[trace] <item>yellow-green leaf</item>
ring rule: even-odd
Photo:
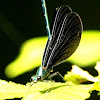
[[[95,68],[98,72],[98,76],[97,76],[100,80],[100,62],[99,60],[96,64]]]
[[[4,81],[6,80],[0,80],[0,99],[7,99],[20,98],[24,96],[26,94],[27,88],[25,85],[18,84],[10,81],[11,82]]]
[[[39,66],[40,66],[43,53],[44,49],[47,39],[47,37],[43,37],[41,38],[34,38],[26,41],[26,43],[25,41],[21,47],[20,52],[17,58],[6,67],[5,72],[5,73],[8,77],[13,78],[24,73],[33,69]]]
[[[90,74],[89,73],[89,72],[82,69],[75,65],[73,65],[71,70],[69,73],[68,71],[66,75],[65,73],[64,80],[67,81],[69,83],[75,84],[79,84],[87,81],[96,82],[100,82],[100,77],[98,76],[95,77]],[[100,72],[100,68],[98,66],[98,69],[97,66],[100,65],[98,63],[100,62],[97,63],[97,64],[95,68],[96,68],[97,68],[97,69],[95,69],[99,72]]]
[[[67,61],[69,61],[76,65],[81,66],[88,66],[92,64],[96,64],[94,63],[97,62],[99,59],[100,61],[100,31],[90,30],[91,31],[87,30],[89,31],[84,31],[82,35],[81,40],[79,46],[75,52]]]
[[[41,62],[44,49],[46,44],[47,38],[48,37],[42,37],[40,38],[36,38],[28,40],[24,43],[23,44],[21,48],[20,52],[18,56],[14,61],[9,64],[5,70],[5,73],[8,77],[13,78],[26,72],[32,70],[37,67],[40,66]],[[99,45],[100,41],[100,31],[96,31],[90,30],[92,31],[84,31],[82,36],[80,44],[78,48],[72,56],[67,60],[65,61],[69,61],[73,63],[74,64],[81,66],[89,66],[89,65],[94,63],[100,59],[100,43]]]
[[[25,84],[27,85],[17,84],[13,82],[9,82],[2,80],[0,80],[0,99],[9,99],[18,98],[22,98],[22,100],[35,100],[33,99],[38,100],[85,100],[85,99],[90,97],[90,93],[89,92],[93,90],[99,90],[100,92],[100,85],[99,83],[95,84],[79,85],[72,85],[65,83],[49,82],[51,81],[44,82],[32,83],[34,82],[30,83]],[[33,84],[32,86],[30,85]]]
[[[47,82],[49,83],[42,82],[38,82],[38,83],[32,85],[34,86],[30,87],[29,92],[28,90],[27,95],[21,100],[35,100],[33,99],[38,100],[86,100],[84,99],[89,98],[90,94],[89,93],[90,89],[91,91],[92,85],[82,85],[70,86],[66,83],[51,83]]]

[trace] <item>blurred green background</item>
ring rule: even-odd
[[[13,61],[18,56],[20,48],[23,43],[24,42],[29,39],[37,37],[47,36],[45,26],[45,22],[41,6],[41,1],[39,0],[30,0],[26,1],[22,0],[21,1],[7,0],[4,0],[0,1],[0,79],[10,80],[15,82],[24,84],[29,81],[31,76],[36,73],[37,68],[36,67],[33,71],[32,67],[31,70],[20,75],[16,77],[11,79],[6,76],[4,72],[7,65]],[[52,20],[53,14],[56,8],[62,5],[69,5],[73,10],[79,14],[82,20],[83,24],[83,29],[86,30],[96,30],[100,31],[100,1],[98,0],[93,1],[89,0],[46,0],[47,7],[48,11],[49,21],[51,24]],[[58,71],[63,75],[68,71],[66,70],[70,70],[73,63],[69,62],[65,62],[54,68],[54,71]],[[92,75],[96,76],[97,74],[93,67],[95,65],[95,61],[93,64],[84,66],[79,65],[84,69],[88,70]],[[20,68],[16,69],[19,70],[23,70]],[[12,73],[12,71],[11,70],[8,74]],[[94,40],[93,36],[91,40],[93,40],[94,42]],[[92,49],[92,45],[90,49],[91,51]],[[37,67],[39,67],[39,64],[37,64]],[[88,36],[87,41],[89,37],[90,39],[90,36]],[[94,45],[93,43],[93,49],[94,47],[95,43]],[[100,41],[98,41],[98,45],[99,43]],[[86,56],[87,59],[87,55],[83,55]],[[82,56],[79,58],[83,58]],[[39,63],[41,63],[40,61],[39,59]],[[56,80],[59,81],[59,80],[60,79]],[[95,31],[94,34],[95,36]]]

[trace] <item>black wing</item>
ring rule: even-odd
[[[78,14],[72,11],[70,7],[66,6],[62,6],[58,8],[56,12],[54,21],[53,22],[52,31],[51,40],[48,39],[44,53],[42,61],[42,66],[51,68],[50,67],[58,65],[60,63],[65,60],[69,57],[71,56],[78,46],[81,38],[82,28],[82,23],[80,18]]]
[[[51,49],[51,45],[53,45],[56,41],[55,40],[57,39],[58,35],[56,35],[60,33],[57,32],[57,28],[58,30],[60,26],[61,28],[60,22],[61,24],[61,20],[62,18],[63,19],[65,14],[71,12],[72,11],[71,8],[66,5],[64,7],[64,5],[59,8],[57,8],[54,14],[53,20],[52,23],[51,29],[55,29],[56,30],[52,33],[52,37],[53,35],[51,42],[52,40],[52,44],[48,38],[47,42],[44,52],[42,60],[42,66],[45,66],[46,68],[46,63],[50,55],[52,50]],[[62,20],[62,21],[63,21],[64,20]],[[55,31],[56,31],[56,32],[55,33]]]

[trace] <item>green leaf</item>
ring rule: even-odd
[[[89,97],[90,96],[89,91],[92,89],[90,88],[94,86],[90,85],[81,85],[71,86],[70,84],[70,86],[66,83],[46,82],[42,82],[34,83],[31,87],[30,83],[27,83],[26,87],[25,85],[17,84],[13,82],[9,82],[2,80],[0,80],[0,99],[8,99],[19,98],[23,97],[23,99],[21,100],[35,100],[33,99],[38,100],[53,100],[51,99],[56,100],[74,100],[72,99],[79,100],[84,100],[84,99]]]
[[[92,90],[95,90],[100,91],[100,83],[99,82],[95,82],[93,85]]]
[[[66,81],[73,84],[79,84],[87,81],[96,82],[100,82],[100,78],[98,77],[99,76],[95,77],[90,74],[89,73],[89,72],[82,69],[75,65],[74,66],[73,64],[72,69],[69,73],[68,71],[66,75],[65,73],[64,80]],[[100,68],[95,70],[99,71],[97,72],[100,72]],[[97,64],[96,67],[97,69]]]
[[[35,100],[33,99],[38,100],[84,100],[90,96],[89,92],[92,86],[93,85],[82,85],[70,86],[66,83],[51,83],[39,82],[35,84],[33,84],[33,85],[29,90],[27,93],[27,97],[26,95],[22,100]]]
[[[81,66],[88,66],[92,64],[96,64],[94,63],[97,62],[99,59],[100,61],[100,31],[92,30],[86,30],[88,31],[83,31],[83,32],[79,46],[75,52],[67,61],[69,61],[76,65]]]
[[[47,37],[44,37],[40,38],[36,38],[30,39],[23,43],[21,47],[20,52],[17,58],[6,67],[5,72],[5,73],[8,77],[13,78],[22,74],[35,68],[39,66],[40,66],[43,53],[44,49],[47,39]]]
[[[65,77],[65,78],[67,81],[67,83],[61,83],[48,81],[42,82],[33,83],[33,82],[25,84],[27,85],[25,86],[26,85],[17,84],[13,82],[9,82],[1,80],[0,81],[0,99],[7,99],[18,98],[22,98],[22,100],[35,100],[33,99],[38,100],[84,100],[90,97],[90,93],[88,92],[92,92],[94,90],[100,91],[100,83],[99,83],[100,81],[98,77],[99,76],[95,77],[94,77],[88,73],[88,72],[81,69],[74,65],[70,73],[66,74]],[[75,85],[78,83],[79,84],[81,79],[86,79],[84,80],[95,82],[94,84]],[[96,66],[97,67],[95,67],[99,74],[100,71],[100,68],[98,67],[99,63],[99,61]],[[66,76],[67,76],[69,77],[66,78]],[[73,83],[75,84],[72,84]],[[98,94],[99,96],[99,93]]]
[[[20,52],[17,58],[6,67],[5,72],[5,73],[8,77],[13,78],[26,72],[32,70],[37,67],[41,65],[41,62],[44,49],[46,44],[47,38],[48,37],[43,37],[39,38],[36,38],[28,40],[24,43],[23,44],[21,47]],[[82,36],[80,44],[78,48],[72,56],[67,60],[65,61],[69,61],[79,66],[88,66],[94,63],[100,59],[100,55],[99,57],[100,51],[100,31],[96,31],[90,30],[92,31],[84,31]]]
[[[98,92],[98,95],[100,95],[100,92]]]
[[[8,82],[4,80],[0,80],[0,99],[8,99],[19,98],[23,97],[26,93],[27,87],[25,85],[17,84],[16,83],[9,81],[11,82]]]
[[[97,76],[100,80],[100,62],[99,60],[96,64],[95,68],[98,72],[98,76]]]

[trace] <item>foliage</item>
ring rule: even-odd
[[[85,99],[90,97],[90,93],[94,90],[100,91],[100,62],[97,62],[97,66],[96,64],[95,68],[98,72],[98,76],[96,77],[94,77],[87,72],[83,70],[77,66],[73,66],[71,72],[67,73],[64,78],[67,82],[65,83],[54,82],[48,81],[35,83],[31,82],[32,83],[28,83],[25,85],[17,84],[13,82],[9,82],[2,80],[0,80],[0,99],[7,99],[18,98],[22,98],[22,100],[35,100],[33,99],[40,100],[71,100],[85,100]],[[83,79],[86,81],[91,81],[95,83],[93,84],[81,84]],[[80,73],[75,73],[78,71]],[[100,94],[99,92],[98,95]],[[74,82],[73,80],[74,78]],[[80,82],[77,82],[78,81]]]
[[[32,70],[37,67],[40,66],[43,53],[47,39],[47,37],[42,37],[38,38],[34,38],[26,41],[26,43],[25,41],[21,47],[20,52],[17,58],[7,66],[5,70],[5,75],[6,73],[7,77],[13,78],[22,74],[28,71]],[[81,67],[82,66],[88,66],[94,63],[95,64],[100,58],[99,54],[100,48],[100,31],[84,31],[82,37],[80,44],[78,48],[72,56],[68,59],[66,61],[72,62],[72,63],[77,65]]]
[[[12,82],[8,82],[4,80],[0,80],[0,99],[7,99],[20,98],[23,100],[34,100],[32,99],[41,100],[52,100],[50,99],[57,100],[85,100],[85,99],[90,97],[90,95],[93,90],[100,91],[100,63],[98,60],[100,59],[99,53],[100,49],[99,43],[100,41],[100,32],[98,31],[84,31],[83,34],[81,42],[77,50],[76,51],[67,61],[69,61],[77,65],[73,65],[72,68],[73,69],[64,76],[65,83],[61,83],[48,81],[35,83],[31,82],[32,83],[26,83],[26,85],[19,84]],[[36,38],[28,40],[24,43],[23,44],[20,50],[20,52],[17,58],[7,66],[5,72],[8,77],[13,78],[24,73],[33,69],[39,66],[40,66],[43,53],[44,49],[47,39],[47,37],[44,37],[40,38]],[[82,66],[86,65],[88,66],[96,62],[97,61],[98,61],[96,65],[95,68],[98,72],[98,76],[95,77],[91,75],[86,71],[85,71],[78,67],[78,66]],[[92,84],[80,84],[87,81],[90,81],[94,83]],[[98,92],[98,95],[100,95],[100,92]]]

